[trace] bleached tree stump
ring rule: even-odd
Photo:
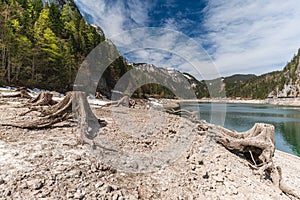
[[[101,127],[100,121],[94,114],[91,109],[88,103],[85,93],[81,92],[73,92],[73,109],[78,125],[79,128],[77,130],[79,137],[80,135],[81,143],[84,144],[89,144],[93,149],[95,145],[93,139],[94,138],[96,137],[99,130],[102,126]]]
[[[261,123],[256,123],[251,129],[245,132],[240,133],[229,130],[219,126],[211,126],[208,131],[212,134],[216,141],[224,146],[224,147],[237,154],[242,154],[248,160],[253,164],[248,164],[252,169],[256,170],[256,174],[258,174],[262,177],[263,176],[270,177],[273,183],[279,187],[285,194],[291,195],[297,198],[300,198],[299,194],[292,189],[283,182],[282,177],[282,171],[280,167],[275,165],[273,161],[274,154],[275,150],[274,135],[275,130],[273,125]]]
[[[6,126],[11,126],[21,128],[34,129],[51,127],[53,125],[64,121],[73,117],[75,118],[79,126],[77,130],[82,144],[86,144],[84,143],[94,146],[93,142],[93,138],[97,135],[98,132],[101,127],[100,120],[95,116],[90,107],[88,103],[87,98],[84,92],[74,91],[76,92],[68,92],[65,98],[60,102],[52,106],[45,108],[44,107],[37,110],[35,110],[41,112],[44,116],[32,121],[26,121],[10,124],[0,124]]]

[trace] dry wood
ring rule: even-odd
[[[199,112],[195,111],[192,112],[187,110],[181,109],[177,110],[171,109],[167,109],[166,112],[170,114],[179,114],[180,116],[184,116],[188,118],[190,120],[197,123],[201,122],[199,120]]]
[[[59,106],[56,107],[56,109],[50,109],[49,113],[43,117],[41,117],[37,119],[32,121],[28,121],[20,122],[12,124],[2,124],[2,125],[18,127],[19,128],[27,128],[31,129],[36,128],[46,128],[70,118],[70,116],[72,113],[72,92],[68,93],[64,100],[59,103]]]
[[[31,99],[32,98],[26,90],[27,89],[22,89],[22,90],[11,93],[13,94],[1,95],[1,97],[6,98],[14,98],[18,97]]]
[[[102,121],[97,118],[92,111],[88,103],[86,95],[82,92],[77,91],[75,92],[68,92],[66,96],[62,101],[58,103],[53,106],[46,107],[37,107],[36,111],[41,112],[44,116],[32,121],[25,121],[12,124],[0,124],[6,126],[11,126],[21,128],[35,129],[38,128],[46,128],[66,120],[72,118],[73,113],[79,125],[78,132],[82,144],[88,144],[94,147],[93,139],[97,134],[99,130],[103,124],[103,119]],[[39,100],[35,101],[39,103]]]
[[[30,100],[29,103],[31,103],[31,105],[36,106],[54,105],[57,103],[57,102],[52,99],[53,96],[54,95],[49,92],[43,92],[39,93],[37,97]]]
[[[116,106],[114,107],[125,106],[134,107],[136,105],[136,101],[132,99],[129,98],[129,96],[125,96],[120,99],[116,101],[113,101],[105,105],[108,106]]]
[[[96,92],[95,94],[95,98],[98,99],[103,99],[103,97],[100,92]]]
[[[234,131],[229,130],[219,126],[210,126],[209,132],[211,133],[218,143],[220,143],[225,147],[235,153],[244,155],[244,157],[252,163],[250,166],[251,168],[256,170],[256,173],[260,175],[261,177],[265,175],[267,177],[269,176],[274,184],[278,186],[285,194],[291,195],[297,198],[300,198],[300,196],[291,188],[285,184],[282,180],[282,171],[280,167],[274,165],[272,158],[273,158],[275,150],[274,137],[274,126],[269,124],[260,123],[256,123],[253,128],[247,131],[242,133],[238,133]]]
[[[79,127],[77,130],[78,131],[78,135],[80,135],[81,143],[84,144],[89,144],[93,149],[95,146],[93,139],[94,138],[95,138],[101,127],[100,122],[99,124],[100,121],[94,114],[91,109],[88,103],[85,93],[81,92],[74,92],[73,99],[73,110],[75,113],[75,117],[77,120]]]
[[[258,164],[265,164],[271,161],[275,151],[274,136],[274,126],[269,124],[257,123],[248,131],[241,133],[230,131],[222,127],[218,127],[219,132],[216,136],[217,142],[221,143],[227,148],[231,150],[241,152],[249,158],[249,150],[254,158],[254,161]]]

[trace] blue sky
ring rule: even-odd
[[[121,52],[129,61],[136,62],[150,62],[161,67],[173,67],[193,74],[194,70],[175,63],[178,61],[182,64],[182,59],[177,59],[178,55],[171,58],[169,53],[163,52],[157,49],[154,54],[152,49],[142,51],[122,52],[122,44],[118,41],[122,33],[136,28],[151,27],[164,28],[168,30],[174,30],[176,35],[184,34],[198,44],[202,53],[201,59],[211,59],[210,69],[213,64],[221,76],[226,76],[238,73],[246,74],[250,73],[261,74],[276,70],[281,70],[288,61],[290,60],[300,47],[300,17],[299,0],[266,0],[262,1],[256,0],[193,0],[189,1],[177,0],[168,0],[164,1],[152,0],[74,0],[81,11],[91,23],[99,25],[104,31],[107,38],[111,38],[118,47],[120,43]],[[164,34],[163,39],[159,38],[152,41],[153,43],[158,42],[160,46],[173,47],[177,44],[173,34]],[[190,55],[190,58],[200,56],[195,52],[191,51],[185,53]],[[125,34],[128,40],[132,37],[137,37],[131,30],[130,34]],[[201,71],[202,67],[200,63],[196,68]]]

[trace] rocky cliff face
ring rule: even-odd
[[[176,96],[178,98],[196,98],[195,94],[193,90],[195,86],[190,81],[191,78],[184,74],[174,69],[159,68],[152,64],[142,63],[133,63],[132,65],[135,72],[135,79],[139,81],[140,83],[143,82],[144,86],[142,86],[140,92],[147,94],[151,96],[154,95],[154,96],[172,98]]]
[[[182,84],[183,82],[184,84],[185,89],[191,89],[191,85],[189,84],[188,84],[186,75],[185,75],[178,71],[174,69],[170,69],[160,68],[152,64],[142,63],[133,63],[133,67],[138,70],[146,74],[150,77],[151,76],[154,80],[152,81],[155,81],[162,84],[162,85],[166,85],[171,84],[178,83]],[[172,89],[176,89],[174,88],[169,88]]]
[[[279,79],[278,78],[278,83],[275,85],[273,91],[270,92],[268,96],[270,98],[283,98],[287,97],[291,98],[300,96],[300,50],[299,50],[297,55],[295,55],[291,62],[288,63],[281,73],[281,75]]]

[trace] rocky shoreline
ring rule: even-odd
[[[64,122],[47,129],[23,129],[6,126],[0,126],[0,199],[26,199],[30,198],[61,199],[297,199],[285,194],[268,179],[261,179],[259,175],[255,175],[246,160],[230,152],[222,146],[214,141],[206,131],[198,130],[196,125],[187,119],[143,107],[129,108],[121,107],[114,111],[109,107],[95,108],[94,112],[99,118],[105,120],[108,124],[100,131],[116,146],[124,152],[137,152],[147,155],[164,148],[173,139],[179,137],[181,133],[189,131],[193,134],[188,135],[189,142],[179,141],[186,145],[183,149],[166,152],[160,155],[169,155],[173,152],[177,152],[174,158],[165,163],[158,164],[155,169],[150,172],[144,172],[139,168],[132,166],[123,169],[121,165],[116,165],[110,160],[100,156],[101,152],[93,151],[90,146],[79,144],[76,132],[77,128],[72,121]],[[300,191],[300,158],[277,151],[276,150],[274,159],[275,165],[280,165],[283,171],[283,178],[295,191]],[[11,122],[21,120],[20,113],[26,112],[27,108],[22,105],[28,101],[20,98],[6,98],[0,100],[0,122]],[[38,113],[32,112],[21,119],[33,120]],[[157,126],[161,119],[166,120],[163,126]],[[126,126],[128,122],[136,124],[133,126]],[[128,170],[136,168],[136,172]]]
[[[300,98],[273,98],[258,100],[260,99],[234,99],[228,98],[220,99],[216,99],[202,98],[204,99],[200,99],[192,100],[194,99],[188,100],[175,100],[173,101],[178,103],[183,102],[191,102],[210,103],[236,103],[255,104],[269,104],[274,105],[293,106],[300,106]]]

